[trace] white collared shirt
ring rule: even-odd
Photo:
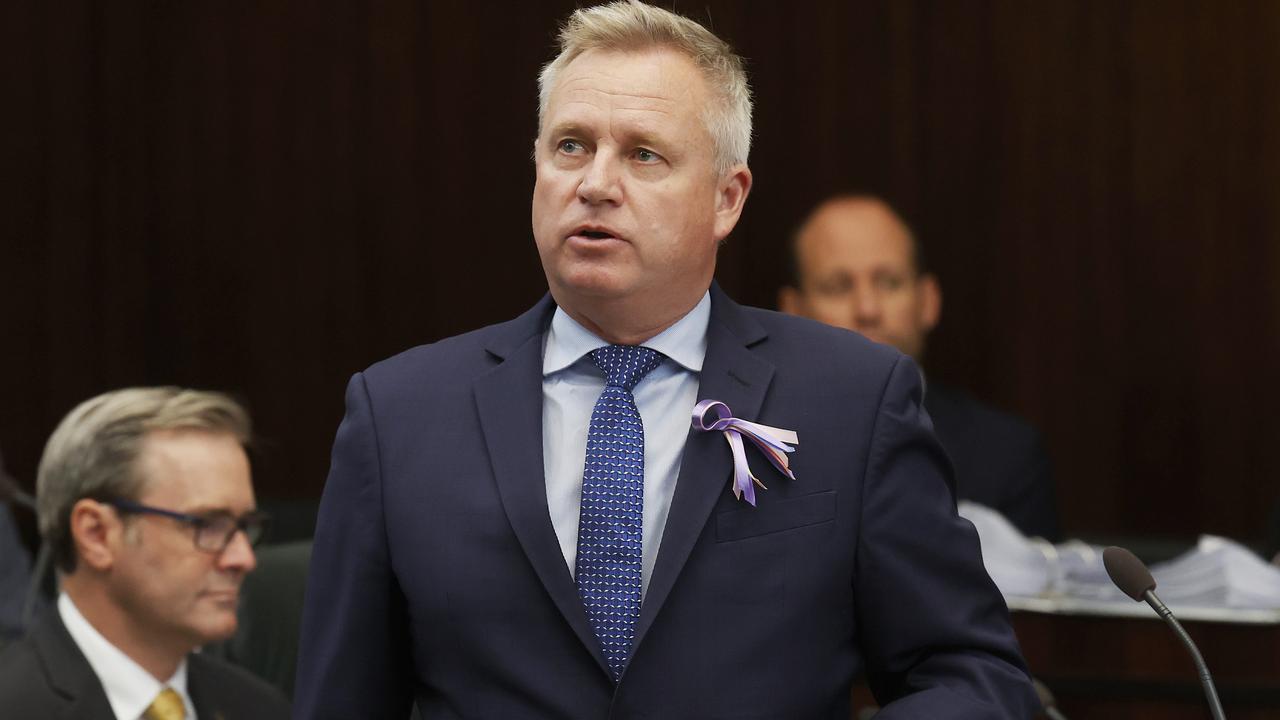
[[[183,659],[172,677],[162,683],[104,637],[81,613],[66,593],[60,593],[57,602],[57,609],[71,637],[84,655],[101,683],[117,720],[141,720],[143,714],[165,686],[171,688],[182,697],[188,720],[196,720],[196,713],[187,689],[187,659]]]
[[[662,353],[667,358],[636,385],[632,392],[644,426],[644,486],[642,544],[642,593],[647,591],[677,481],[707,347],[707,331],[710,315],[710,296],[707,292],[698,304],[674,325],[641,345]],[[558,307],[543,341],[543,455],[547,500],[552,523],[571,574],[575,571],[577,541],[587,437],[593,408],[605,386],[605,377],[586,353],[609,344],[583,327]]]

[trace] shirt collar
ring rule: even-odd
[[[707,348],[707,329],[709,324],[711,300],[708,291],[695,307],[678,321],[658,335],[641,344],[657,351],[689,371],[701,372]],[[547,376],[568,368],[588,353],[609,344],[574,320],[562,308],[556,307],[544,346],[543,375]]]
[[[117,718],[139,719],[164,687],[170,687],[182,697],[189,717],[193,717],[193,706],[187,690],[187,659],[183,658],[173,676],[164,683],[160,682],[102,635],[81,613],[65,592],[58,596],[57,609],[67,630],[85,657],[104,688],[108,700]]]

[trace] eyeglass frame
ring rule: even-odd
[[[270,514],[255,510],[237,517],[226,511],[216,511],[206,515],[196,515],[159,508],[120,498],[112,498],[100,501],[125,514],[142,514],[166,517],[179,521],[193,528],[193,545],[197,550],[214,554],[220,554],[226,550],[237,532],[243,532],[251,547],[256,547],[266,535],[270,520]],[[219,547],[206,547],[201,545],[200,538],[206,535],[212,521],[221,518],[232,519],[234,523],[222,539]]]

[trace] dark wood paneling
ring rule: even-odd
[[[930,345],[929,370],[1029,418],[1045,429],[1056,463],[1068,530],[1186,535],[1209,529],[1253,540],[1277,488],[1277,382],[1269,371],[1280,359],[1280,4],[1272,2],[717,2],[677,3],[712,23],[748,56],[757,95],[754,196],[722,256],[720,279],[741,301],[769,306],[782,279],[783,240],[810,205],[832,190],[860,189],[889,195],[916,222],[945,285],[944,321]],[[250,403],[263,438],[254,469],[263,495],[305,497],[320,492],[346,376],[382,356],[516,314],[544,291],[528,227],[536,68],[549,57],[555,22],[573,3],[480,4],[401,0],[381,3],[12,3],[0,10],[4,89],[2,194],[0,440],[12,469],[29,482],[48,431],[73,404],[98,391],[130,384],[168,382],[229,389]]]
[[[1156,616],[1134,618],[1052,615],[1016,611],[1011,617],[1031,672],[1051,689],[1062,712],[1068,717],[1096,720],[1189,720],[1209,717],[1207,702],[1192,657],[1170,628]],[[1226,716],[1243,720],[1275,718],[1280,707],[1280,684],[1276,680],[1280,665],[1280,627],[1208,622],[1186,622],[1185,629],[1194,639],[1212,676]]]

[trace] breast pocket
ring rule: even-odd
[[[749,507],[723,512],[716,516],[716,542],[726,542],[761,536],[828,522],[835,518],[837,492],[831,490],[778,501],[757,508]]]

